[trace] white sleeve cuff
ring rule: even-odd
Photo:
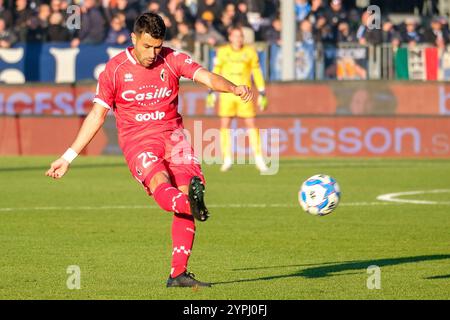
[[[111,107],[105,102],[99,98],[94,98],[93,102],[96,103],[100,104],[102,106],[107,109],[111,109]]]
[[[203,67],[199,67],[194,73],[192,79],[194,81],[195,81],[195,77],[198,71],[201,71],[199,70],[203,69]]]

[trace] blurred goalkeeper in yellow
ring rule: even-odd
[[[213,72],[221,75],[235,83],[241,83],[250,87],[252,86],[252,76],[256,87],[259,92],[258,101],[258,106],[262,112],[267,108],[267,99],[265,93],[265,83],[256,50],[252,47],[244,44],[244,35],[242,29],[238,27],[231,27],[228,32],[229,38],[229,44],[219,48],[217,51]],[[268,169],[262,155],[259,131],[255,124],[255,118],[256,114],[254,105],[252,101],[245,103],[231,95],[225,94],[220,94],[219,103],[219,115],[221,118],[221,148],[223,159],[223,164],[221,168],[223,172],[229,170],[233,163],[233,159],[231,141],[231,120],[236,117],[243,118],[248,131],[249,141],[254,155],[255,163],[260,172],[266,172]],[[216,95],[211,91],[208,95],[206,103],[207,108],[214,108],[216,101]]]

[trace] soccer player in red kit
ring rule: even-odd
[[[161,16],[151,13],[144,13],[137,18],[131,35],[133,45],[111,59],[99,77],[94,103],[71,147],[58,159],[52,163],[46,175],[56,179],[63,177],[72,161],[89,143],[103,124],[108,111],[112,109],[115,114],[120,146],[132,174],[155,200],[162,209],[174,213],[172,227],[172,242],[173,246],[171,272],[166,287],[181,287],[210,286],[210,284],[196,280],[192,273],[187,272],[188,259],[191,253],[195,232],[195,220],[204,221],[208,218],[209,214],[204,202],[204,178],[198,161],[191,146],[183,133],[183,125],[181,115],[177,112],[179,83],[180,77],[188,78],[205,85],[215,91],[232,93],[247,102],[254,96],[248,86],[237,86],[224,78],[205,69],[195,62],[187,55],[162,46],[166,28]]]

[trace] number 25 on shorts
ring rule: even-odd
[[[137,158],[142,160],[142,164],[143,168],[147,168],[153,163],[157,161],[158,161],[158,157],[151,152],[144,152],[140,154],[139,155]]]

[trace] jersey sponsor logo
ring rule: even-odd
[[[169,89],[166,87],[162,88],[157,88],[156,90],[147,92],[141,92],[139,93],[135,90],[127,90],[123,92],[121,96],[125,101],[132,102],[136,101],[141,102],[157,99],[157,102],[159,102],[159,99],[170,97],[173,91]],[[155,88],[157,87],[153,86],[151,86]]]
[[[160,78],[162,81],[166,81],[166,72],[164,68],[161,70],[160,77]]]
[[[139,122],[144,122],[154,120],[152,121],[161,120],[166,116],[165,112],[156,111],[156,112],[140,114],[136,114],[135,119]]]
[[[131,73],[126,73],[124,76],[124,80],[125,82],[129,82],[134,81],[133,76]]]

